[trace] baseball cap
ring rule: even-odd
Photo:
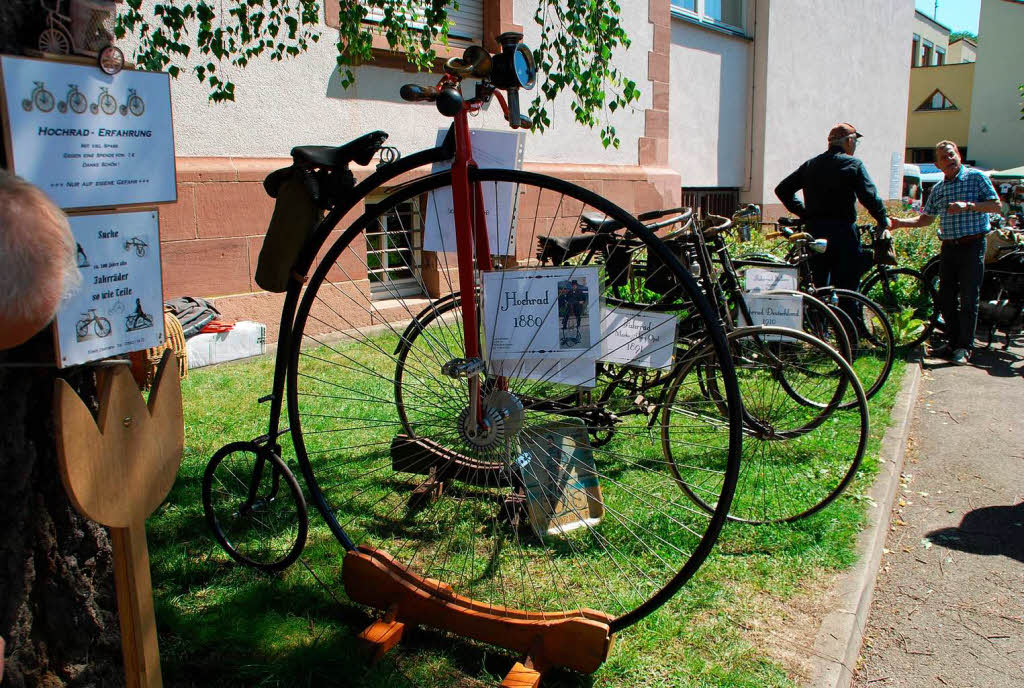
[[[839,123],[830,130],[828,137],[829,141],[840,139],[852,135],[860,139],[862,136],[851,123]]]

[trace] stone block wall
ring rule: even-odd
[[[290,164],[290,159],[268,158],[177,158],[178,201],[159,207],[164,299],[198,295],[210,299],[227,319],[254,320],[267,324],[267,343],[277,342],[283,295],[265,292],[257,286],[254,276],[263,239],[273,211],[274,200],[266,194],[261,183],[268,173]],[[527,164],[526,169],[571,181],[609,199],[631,213],[679,205],[681,179],[672,170],[654,167],[544,164]],[[571,234],[579,210],[524,195],[520,200],[521,214],[517,238],[519,261],[529,260],[535,252],[533,233],[540,227],[546,234]],[[369,287],[365,267],[365,243],[346,250],[339,267],[333,268],[329,280],[343,284],[364,302],[369,302]],[[344,319],[360,327],[409,316],[402,310],[382,308],[368,313],[348,306]],[[439,296],[448,280],[439,279],[429,253],[424,257],[425,282]],[[331,237],[335,238],[364,211],[361,203],[340,224]],[[344,290],[339,289],[335,295],[339,299],[338,308],[345,308]],[[373,169],[355,169],[357,179],[365,178]]]

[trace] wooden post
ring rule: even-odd
[[[116,585],[126,679],[128,688],[161,688],[162,682],[144,521],[164,499],[173,484],[182,455],[184,435],[180,382],[174,352],[166,351],[160,363],[147,408],[127,366],[115,368],[100,384],[98,424],[68,384],[59,378],[55,383],[55,410],[59,471],[70,500],[84,516],[109,527],[113,546]]]

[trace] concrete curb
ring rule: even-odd
[[[817,688],[849,688],[862,643],[881,558],[888,531],[891,511],[898,489],[910,427],[912,411],[917,398],[922,366],[917,361],[908,363],[901,387],[890,416],[890,424],[881,442],[880,455],[882,462],[878,476],[869,494],[874,505],[868,512],[868,524],[857,538],[858,563],[840,578],[836,585],[839,595],[837,606],[823,619],[816,637],[812,653],[810,686]]]

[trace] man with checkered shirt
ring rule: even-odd
[[[984,272],[985,237],[989,230],[989,213],[999,213],[1000,207],[998,195],[988,177],[979,171],[963,165],[956,144],[950,141],[940,141],[935,148],[936,163],[945,178],[933,187],[921,214],[916,218],[891,218],[893,227],[922,227],[931,224],[937,215],[941,218],[939,237],[941,241],[939,307],[946,324],[947,344],[931,353],[951,359],[954,364],[967,364],[972,353],[976,329],[981,285]]]

